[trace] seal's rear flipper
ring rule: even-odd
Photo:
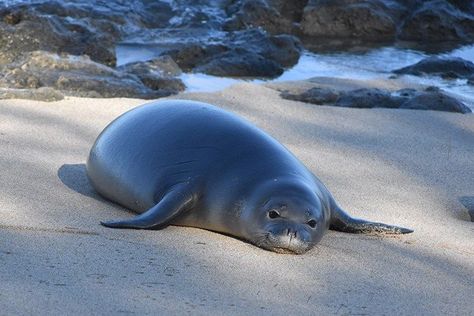
[[[183,184],[184,185],[177,185],[170,191],[154,206],[145,212],[129,220],[124,220],[101,222],[102,225],[107,227],[114,228],[150,229],[159,227],[165,225],[192,205],[194,198],[193,194],[188,193],[187,186]]]
[[[352,233],[364,233],[368,234],[373,233],[398,234],[404,234],[413,232],[413,230],[401,227],[386,224],[382,223],[372,222],[360,219],[354,218],[350,216],[344,211],[336,205],[331,211],[331,216],[330,229],[343,232]]]

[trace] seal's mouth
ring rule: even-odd
[[[306,252],[306,250],[301,251],[294,249],[285,248],[277,247],[272,247],[274,248],[269,248],[267,249],[277,253],[284,254],[302,254]]]
[[[309,243],[301,240],[297,238],[291,238],[287,236],[282,236],[274,235],[269,232],[262,234],[255,243],[258,247],[278,253],[285,254],[302,254],[309,250],[313,246]]]

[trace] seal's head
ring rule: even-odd
[[[307,185],[292,182],[290,183],[274,183],[273,185],[267,186],[256,194],[260,198],[252,203],[254,210],[247,212],[252,218],[250,222],[254,225],[248,225],[247,235],[252,243],[262,248],[280,253],[288,253],[301,254],[307,251],[320,241],[323,235],[328,230],[329,215],[322,202],[320,197]]]

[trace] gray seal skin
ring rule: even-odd
[[[99,136],[92,148],[87,163],[87,174],[94,188],[104,197],[140,214],[132,219],[102,222],[104,226],[115,228],[158,229],[170,225],[191,226],[227,234],[250,242],[264,249],[285,253],[304,253],[315,245],[329,228],[350,233],[408,233],[413,231],[404,228],[352,218],[338,206],[325,186],[291,153],[282,145],[270,136],[242,118],[211,105],[199,102],[179,100],[172,100],[149,103],[132,109],[111,122]]]

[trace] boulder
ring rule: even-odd
[[[431,110],[440,111],[463,113],[472,113],[471,109],[467,107],[464,103],[444,93],[438,88],[434,87],[431,87],[422,92],[418,93],[401,104],[400,108],[403,109]]]
[[[128,72],[124,69],[117,70],[95,62],[86,56],[75,56],[67,54],[58,55],[53,53],[40,51],[22,53],[12,64],[3,67],[0,71],[0,87],[6,89],[36,89],[47,87],[60,91],[64,95],[87,97],[118,97],[155,98],[165,96],[182,90],[184,85],[176,83],[177,78],[170,76],[160,76],[160,72],[165,74],[166,70],[159,71],[152,68],[148,73],[149,77],[155,74],[163,83],[148,86],[141,80],[140,76],[133,73],[133,69]]]
[[[430,75],[437,75],[446,78],[468,78],[474,75],[474,63],[464,59],[456,57],[433,57],[426,58],[415,64],[392,71],[397,74],[409,74],[419,76],[427,74]]]
[[[235,49],[213,57],[209,62],[194,69],[196,72],[200,72],[215,76],[232,77],[277,77],[283,73],[283,68],[274,61],[266,58],[256,53],[240,49]]]
[[[9,63],[17,56],[24,52],[42,50],[57,53],[66,53],[74,55],[87,55],[94,61],[110,66],[116,65],[115,47],[116,43],[127,35],[144,28],[165,27],[173,14],[169,3],[158,1],[136,1],[133,6],[127,3],[99,1],[93,0],[81,2],[54,0],[50,1],[27,3],[19,3],[6,6],[0,5],[0,63]]]
[[[283,91],[280,96],[286,99],[298,101],[320,105],[329,104],[333,104],[339,99],[340,93],[332,89],[328,88],[313,87],[299,94],[296,94],[285,91]]]
[[[280,35],[270,36],[261,30],[255,29],[249,30],[230,32],[223,38],[219,42],[210,44],[206,42],[177,45],[177,47],[169,50],[165,50],[162,54],[171,56],[184,71],[189,71],[202,72],[214,75],[236,77],[265,77],[270,78],[278,76],[282,73],[284,68],[290,67],[297,63],[300,55],[301,49],[299,42],[295,37],[288,35]],[[257,65],[260,61],[261,65]]]
[[[460,5],[456,6],[456,3],[452,4],[447,1],[441,0],[435,0],[425,2],[407,18],[401,26],[400,31],[399,38],[403,40],[414,41],[429,44],[436,42],[446,42],[450,41],[460,43],[468,43],[474,41],[474,17],[471,10],[472,6],[467,5],[467,1],[463,1],[466,5]],[[468,11],[461,11],[464,9],[468,9]]]
[[[397,18],[401,13],[404,8],[395,4],[391,6],[386,5],[385,1],[336,0],[332,1],[320,0],[314,0],[309,2],[304,10],[301,23],[301,30],[303,35],[307,37],[326,38],[359,39],[370,41],[379,41],[384,42],[395,40],[397,29]]]
[[[398,108],[403,103],[404,99],[396,96],[392,96],[390,92],[381,90],[376,88],[364,88],[341,93],[340,97],[334,105],[342,107],[363,108],[374,108],[378,107],[387,108]]]
[[[232,14],[232,17],[228,19],[224,25],[224,30],[231,31],[258,27],[265,30],[271,34],[289,34],[293,32],[292,27],[292,21],[283,16],[273,7],[269,6],[267,2],[263,0],[245,0],[239,2],[238,10]]]
[[[467,107],[464,103],[444,93],[438,87],[429,87],[424,90],[407,89],[403,89],[396,91],[389,91],[376,88],[364,88],[351,90],[341,89],[335,89],[327,87],[314,87],[295,93],[296,92],[283,91],[280,95],[282,98],[310,103],[320,105],[329,105],[342,107],[361,108],[385,108],[406,109],[429,110],[463,113],[472,113],[471,109]]]
[[[185,89],[185,85],[178,77],[183,72],[170,56],[164,55],[149,61],[133,63],[118,67],[117,70],[136,75],[142,82],[145,86],[153,90],[160,90],[164,92],[169,92],[169,94],[175,94]]]

